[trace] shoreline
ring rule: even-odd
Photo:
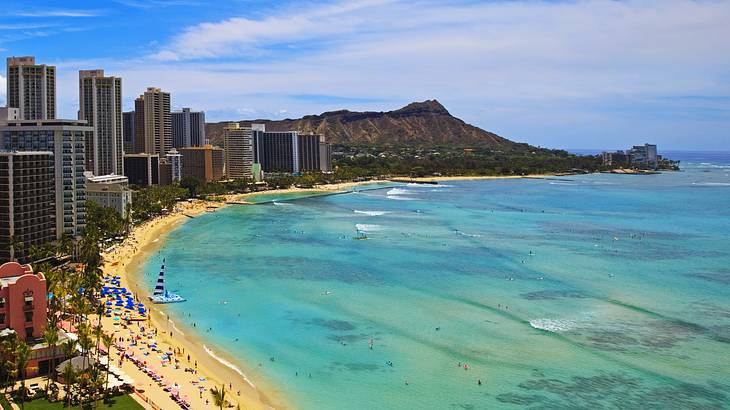
[[[103,253],[104,262],[103,271],[105,275],[120,276],[123,284],[142,300],[147,300],[150,293],[145,284],[142,270],[147,260],[164,245],[167,236],[191,218],[224,208],[238,200],[247,203],[246,199],[261,195],[310,194],[314,196],[348,191],[356,187],[378,184],[399,183],[389,180],[373,180],[314,186],[310,188],[288,188],[225,196],[225,203],[202,200],[178,203],[174,212],[167,215],[160,216],[135,227],[125,241],[107,253]],[[164,305],[149,306],[149,322],[153,328],[165,331],[158,338],[160,343],[191,357],[190,365],[196,361],[199,374],[214,382],[216,386],[232,384],[232,391],[228,391],[228,399],[234,406],[238,404],[247,409],[284,409],[293,408],[286,400],[285,395],[280,386],[268,386],[263,381],[264,377],[257,374],[254,368],[225,351],[225,347],[210,343],[195,329],[183,324],[179,328],[170,316]],[[433,181],[484,180],[550,177],[558,174],[541,174],[521,176],[472,176],[408,178],[413,181]],[[150,390],[143,394],[157,405],[166,408],[175,408],[175,404],[161,387],[149,383]],[[112,319],[104,318],[101,323],[106,333],[119,333]],[[193,408],[208,406],[203,401],[210,396],[206,391],[202,396],[191,397]],[[148,382],[143,373],[137,374],[134,368],[123,367],[137,381]],[[161,373],[170,381],[176,375],[172,369],[163,369]]]
[[[153,327],[162,331],[158,337],[159,343],[190,356],[190,366],[197,362],[198,377],[203,377],[214,383],[210,387],[225,385],[229,402],[247,409],[284,409],[291,408],[281,396],[281,392],[272,387],[261,387],[261,378],[247,366],[243,369],[238,367],[239,360],[230,356],[218,346],[208,346],[205,339],[194,330],[171,319],[163,305],[149,305],[149,321]],[[103,269],[105,275],[121,275],[121,282],[141,300],[146,301],[150,293],[144,283],[142,270],[148,258],[164,245],[167,236],[190,219],[185,215],[196,216],[208,212],[209,207],[222,208],[226,206],[206,201],[197,201],[193,203],[178,203],[179,210],[168,215],[158,217],[134,228],[129,237],[112,251],[103,255],[105,263]],[[161,408],[176,408],[177,406],[162,388],[153,384],[149,384],[149,389],[143,394]],[[207,391],[200,397],[194,394],[190,395],[192,408],[205,408],[205,400],[211,397]],[[104,318],[101,323],[106,333],[118,333],[119,330],[110,319]],[[144,375],[136,373],[130,363],[130,368],[122,368],[138,382],[148,382]],[[163,368],[160,373],[168,380],[174,380],[181,375],[170,368]]]

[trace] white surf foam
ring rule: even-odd
[[[225,366],[231,369],[237,373],[253,388],[255,388],[255,386],[238,367],[224,359],[218,356],[209,348],[205,345],[203,345],[204,350],[213,358]]]
[[[387,198],[392,200],[411,201],[417,200],[417,199],[412,197],[400,195],[387,195]]]
[[[382,231],[383,229],[384,228],[380,225],[374,224],[356,224],[356,229],[360,231],[367,232],[371,232]]]
[[[387,195],[407,195],[413,193],[413,192],[408,190],[397,188],[393,188],[387,191]]]
[[[368,211],[354,210],[354,213],[362,214],[370,216],[379,216],[389,213],[386,211]]]
[[[291,206],[293,205],[289,203],[273,201],[273,204],[277,206]]]
[[[700,186],[730,186],[730,183],[718,182],[704,182],[702,183],[693,183],[693,185]]]
[[[575,328],[575,322],[570,320],[558,319],[552,319],[542,318],[540,319],[535,319],[529,320],[530,325],[534,328],[551,332],[555,333],[568,331]]]

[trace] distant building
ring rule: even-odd
[[[332,145],[323,141],[319,143],[320,159],[320,172],[332,172]]]
[[[43,64],[35,64],[35,58],[30,56],[22,57],[7,57],[7,80],[6,103],[7,107],[18,108],[20,115],[19,119],[36,120],[56,119],[56,67]]]
[[[254,161],[261,164],[261,168],[264,173],[290,173],[292,174],[301,172],[300,164],[299,149],[299,140],[297,131],[275,132],[266,132],[262,124],[253,124],[252,131],[254,139]]]
[[[602,159],[603,165],[617,167],[629,166],[629,156],[625,152],[621,151],[616,151],[614,152],[602,152]]]
[[[22,265],[16,262],[10,262],[0,265],[0,329],[12,329],[23,339],[31,341],[42,337],[47,324],[47,289],[45,276],[42,272],[35,273],[30,264]]]
[[[634,146],[626,153],[629,155],[630,161],[633,166],[656,169],[658,165],[657,146],[652,144],[646,144],[638,146]]]
[[[165,186],[173,184],[172,173],[172,167],[171,163],[167,159],[167,157],[160,159],[159,166],[159,186]]]
[[[93,132],[86,142],[86,170],[92,172],[96,175],[106,175],[110,174],[123,175],[123,143],[122,108],[122,82],[120,77],[104,77],[104,70],[79,70],[79,120],[86,120],[88,125],[93,127]]]
[[[134,153],[135,135],[135,118],[136,116],[135,111],[123,112],[123,147],[124,153]]]
[[[174,148],[167,153],[166,158],[170,165],[171,171],[171,182],[180,182],[182,175],[182,155]]]
[[[26,261],[31,246],[51,242],[56,239],[55,231],[56,225],[54,210],[54,164],[53,153],[49,151],[37,152],[0,152],[0,238],[13,238],[23,244],[21,247],[8,247],[6,243],[0,246],[0,262],[14,260]]]
[[[179,150],[182,155],[182,178],[190,177],[203,182],[211,182],[221,180],[224,175],[224,151],[222,148],[206,145],[202,147],[194,147],[180,148]]]
[[[134,128],[132,149],[129,153],[141,153],[145,152],[145,112],[144,95],[143,95],[135,99],[134,122],[133,120]]]
[[[125,176],[127,176],[130,184],[142,187],[157,185],[160,183],[159,176],[159,155],[142,153],[128,154],[124,156],[124,163]]]
[[[115,209],[123,219],[126,215],[127,211],[132,202],[132,193],[129,187],[129,180],[127,176],[113,175],[95,176],[87,174],[86,190],[87,194],[87,201],[92,201],[102,206]]]
[[[206,144],[205,129],[205,112],[195,112],[188,108],[183,108],[180,112],[171,112],[172,118],[172,146],[175,148],[180,148],[196,146],[202,146]]]
[[[135,100],[135,140],[134,149],[135,153],[139,153],[156,154],[162,157],[172,148],[172,131],[170,107],[171,102],[170,97],[170,93],[165,92],[158,88],[152,87],[148,87],[144,94],[139,97]]]
[[[86,198],[84,169],[85,163],[85,143],[93,131],[92,127],[86,126],[85,121],[54,119],[56,120],[9,121],[4,125],[0,125],[0,150],[11,151],[53,151],[54,163],[55,221],[57,238],[64,232],[72,236],[80,235],[85,225],[85,202]]]
[[[246,128],[240,127],[238,123],[233,122],[228,124],[224,129],[225,165],[225,171],[227,179],[253,178],[252,168],[254,163],[253,140],[251,128]]]

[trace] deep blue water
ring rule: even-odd
[[[560,178],[448,182],[437,186],[400,185],[348,194],[260,205],[232,207],[191,220],[171,235],[159,254],[147,261],[145,278],[151,288],[162,256],[167,258],[170,281],[190,301],[170,307],[177,321],[195,325],[215,349],[228,353],[253,380],[276,388],[274,399],[284,397],[302,409],[426,409],[614,408],[631,409],[728,408],[730,389],[730,156],[726,153],[685,153],[667,155],[682,162],[684,172],[639,176],[589,175]],[[354,240],[356,227],[367,234],[368,240]]]

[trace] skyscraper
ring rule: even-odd
[[[79,75],[79,101],[80,105],[79,120],[86,120],[88,125],[94,129],[90,139],[86,141],[86,169],[97,176],[110,174],[123,175],[123,136],[121,103],[122,99],[122,82],[120,77],[104,77],[104,70],[80,70]]]
[[[299,173],[301,169],[298,133],[296,131],[274,132],[267,132],[262,124],[252,124],[252,130],[254,142],[254,162],[261,164],[262,171],[268,173]]]
[[[240,127],[238,123],[233,122],[227,125],[224,130],[225,168],[225,172],[228,179],[253,178],[252,169],[254,159],[252,129]]]
[[[184,108],[180,112],[172,112],[172,145],[176,148],[182,148],[196,146],[202,146],[206,144],[205,131],[205,112],[194,112],[189,108]]]
[[[218,147],[214,147],[210,145],[206,145],[202,147],[194,147],[182,148],[179,150],[182,155],[181,169],[183,178],[193,178],[202,182],[210,182],[217,181],[223,178],[224,172],[224,150]]]
[[[85,225],[85,178],[84,174],[85,158],[85,143],[89,138],[94,129],[86,125],[85,121],[55,119],[55,120],[14,121],[8,120],[5,125],[0,125],[0,150],[21,152],[34,151],[49,151],[53,153],[54,161],[54,185],[53,190],[55,198],[55,232],[58,237],[64,232],[72,236],[80,235]]]
[[[31,246],[38,246],[55,240],[54,195],[54,162],[53,153],[49,151],[37,152],[0,152],[0,238],[14,238],[13,247],[0,246],[0,263],[13,259],[25,261]]]
[[[20,108],[20,118],[29,120],[42,119],[56,119],[56,66],[39,65],[35,64],[35,58],[30,56],[22,57],[7,57],[7,107]]]
[[[170,94],[154,87],[148,87],[144,94],[137,98],[134,103],[135,119],[135,139],[137,143],[141,143],[141,145],[135,144],[134,148],[135,152],[143,152],[149,154],[157,154],[163,158],[172,147],[172,122],[170,112]]]
[[[303,172],[321,171],[321,156],[320,144],[325,142],[322,134],[298,134],[298,146],[300,161],[300,170]]]
[[[124,153],[135,153],[134,149],[135,133],[135,111],[131,111],[127,112],[124,112],[122,116],[123,118],[123,147]]]
[[[144,95],[142,95],[135,99],[134,123],[134,138],[131,153],[143,153],[145,150],[145,124],[144,117],[145,119],[144,102]]]

